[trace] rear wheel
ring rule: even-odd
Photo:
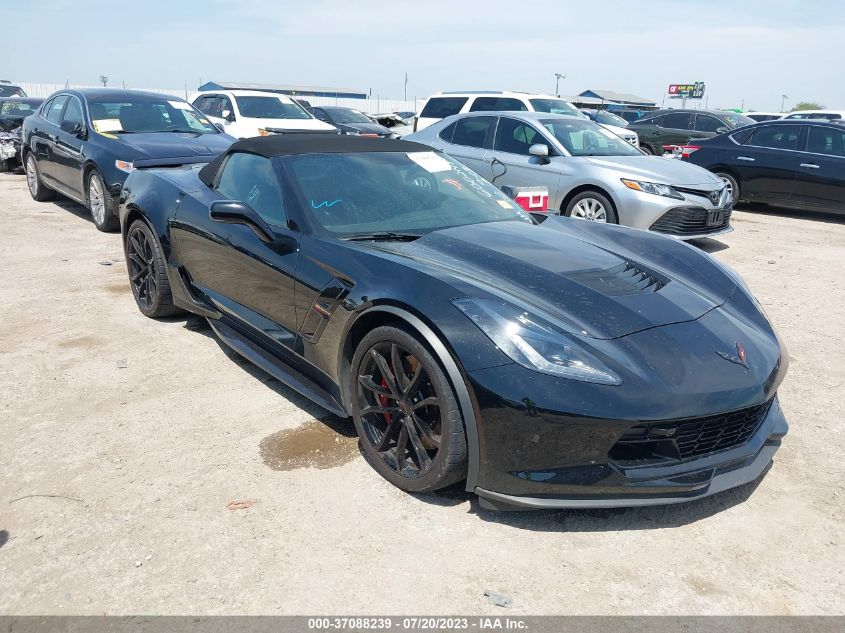
[[[466,478],[467,448],[461,415],[454,392],[439,365],[426,347],[404,329],[392,326],[382,326],[367,334],[358,346],[353,358],[352,367],[355,383],[353,387],[352,412],[356,429],[369,462],[383,477],[401,489],[412,492],[429,492],[449,485]]]
[[[27,180],[27,184],[32,197],[35,201],[49,201],[55,198],[57,192],[43,184],[34,154],[30,153],[27,154],[25,161],[25,169]]]
[[[130,227],[126,238],[125,251],[131,289],[139,310],[146,316],[153,318],[168,316],[182,312],[173,304],[171,291],[166,272],[164,255],[158,241],[147,224],[142,220],[136,220]]]
[[[737,178],[731,174],[723,172],[716,172],[715,175],[721,179],[731,196],[732,205],[736,205],[739,201],[740,191],[740,184]]]
[[[573,197],[569,202],[564,212],[566,216],[576,219],[605,223],[618,224],[618,218],[616,212],[608,198],[602,194],[596,191],[585,191]]]
[[[113,232],[117,230],[119,226],[119,220],[114,212],[115,202],[113,198],[110,194],[100,174],[96,170],[92,170],[88,176],[87,189],[88,206],[91,212],[93,221],[97,229],[104,232]]]

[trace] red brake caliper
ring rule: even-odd
[[[383,407],[387,407],[389,403],[389,399],[387,396],[379,394],[378,398],[381,406]],[[387,413],[383,413],[386,422],[389,426],[392,422],[392,414]],[[388,385],[386,379],[382,378],[381,382],[381,386],[386,389],[388,389]]]

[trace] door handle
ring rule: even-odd
[[[819,165],[815,164],[807,163],[802,163],[801,162],[800,167],[804,168],[813,169],[820,169]]]
[[[739,156],[738,155],[737,160],[749,162],[755,162],[755,158],[743,156]]]

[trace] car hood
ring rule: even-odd
[[[629,156],[585,157],[587,161],[593,165],[625,173],[623,176],[639,180],[684,187],[701,187],[707,190],[714,190],[720,188],[722,184],[720,180],[708,171],[700,167],[678,161],[669,161],[656,156],[635,155]]]
[[[623,127],[616,126],[604,124],[598,124],[605,129],[623,138],[637,136],[636,132]]]
[[[178,159],[184,159],[188,162],[196,162],[207,161],[225,151],[236,139],[226,134],[166,133],[159,132],[116,135],[123,149],[116,149],[114,153],[121,154],[121,160],[140,161]]]
[[[387,128],[381,125],[373,123],[372,124],[364,123],[336,123],[336,127],[343,131],[354,131],[363,134],[391,135],[391,131]]]
[[[666,267],[666,262],[678,258],[670,251],[691,248],[660,237],[647,249],[656,256],[652,259],[624,247],[612,248],[595,243],[566,228],[577,220],[549,218],[549,226],[515,222],[500,222],[451,228],[430,233],[415,241],[402,243],[371,243],[365,247],[407,259],[439,276],[448,276],[455,287],[470,296],[492,295],[559,322],[573,333],[598,339],[613,339],[658,326],[695,320],[727,301],[736,286],[726,278],[719,276],[719,284],[705,278],[719,272],[706,259],[679,267],[680,274]],[[635,238],[644,232],[621,228],[623,235],[634,234]],[[664,240],[671,257],[659,251]],[[679,259],[695,259],[686,249]]]

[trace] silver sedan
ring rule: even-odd
[[[730,231],[731,198],[722,181],[706,170],[680,161],[645,155],[617,136],[589,120],[545,113],[527,112],[478,112],[454,115],[403,138],[425,144],[448,153],[500,188],[545,187],[549,194],[549,209],[573,218],[618,224],[655,231],[684,240],[708,237]]]

